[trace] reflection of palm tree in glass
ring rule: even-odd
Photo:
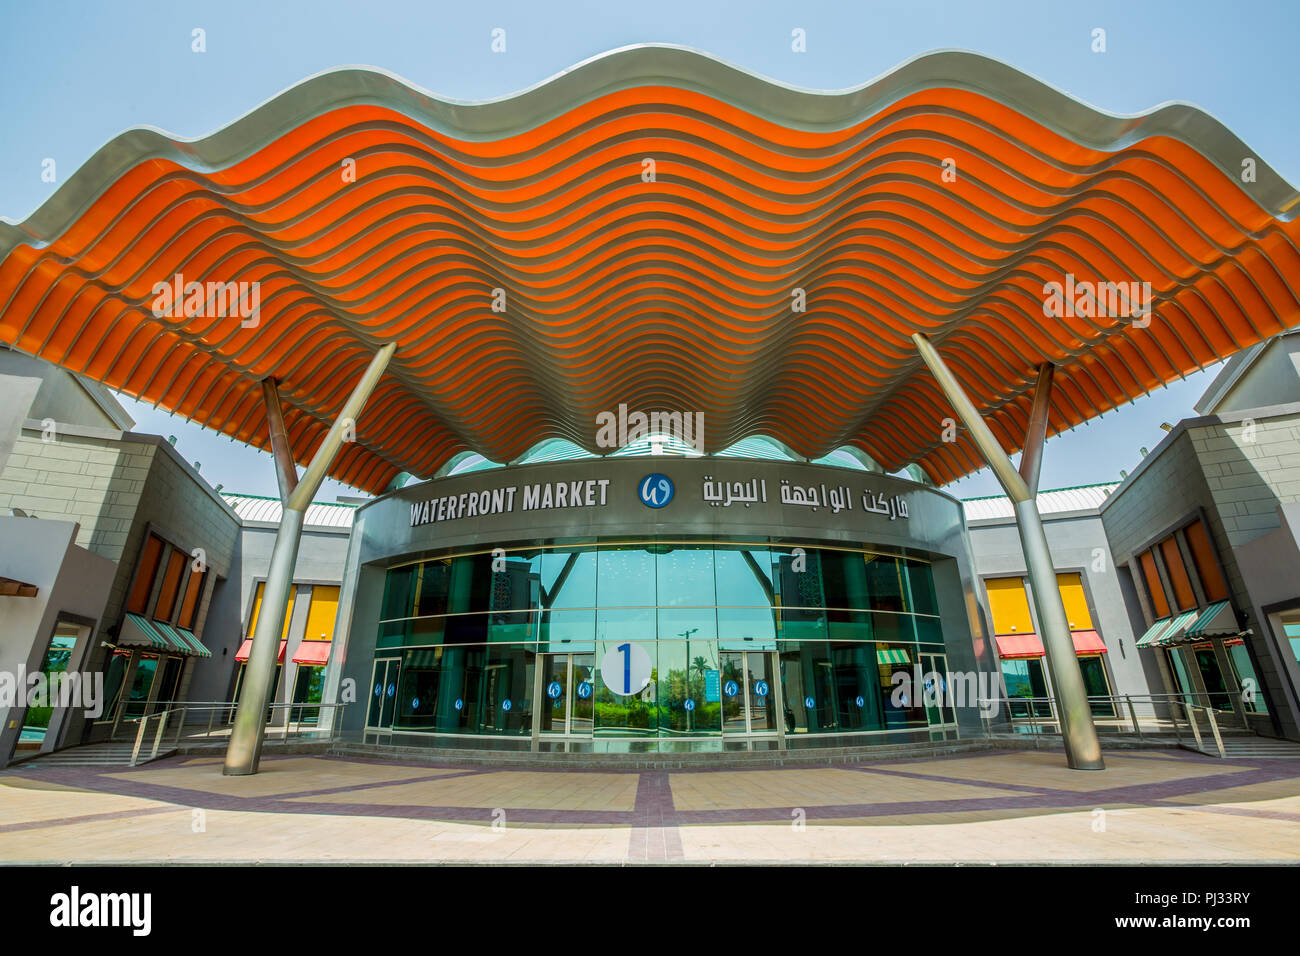
[[[690,680],[691,696],[695,698],[698,705],[704,701],[706,680],[705,675],[709,667],[709,661],[703,656],[697,656],[692,663],[694,667],[695,674]]]

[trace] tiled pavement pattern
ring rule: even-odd
[[[1119,861],[1147,860],[1300,861],[1300,760],[1219,761],[1185,752],[1109,752],[1104,773],[1071,772],[1059,752],[1019,751],[806,769],[588,771],[432,766],[386,761],[303,756],[264,756],[261,774],[223,778],[217,757],[173,758],[130,770],[87,768],[18,768],[0,774],[0,861],[182,861],[630,862]]]

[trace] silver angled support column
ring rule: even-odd
[[[284,431],[278,394],[273,383],[263,383],[268,406],[268,418],[282,496],[282,514],[271,556],[269,569],[223,770],[225,775],[249,775],[258,771],[273,676],[306,510],[343,443],[345,431],[354,427],[355,421],[382,376],[397,346],[391,343],[382,347],[372,360],[302,476],[297,479]]]
[[[298,484],[298,477],[294,460],[290,449],[277,386],[274,379],[269,378],[262,381],[265,408],[273,456],[276,466],[277,479],[281,503],[285,503]]]
[[[1018,472],[958,382],[925,336],[917,332],[911,336],[922,358],[963,423],[980,452],[1013,503],[1049,673],[1057,698],[1064,744],[1069,767],[1082,770],[1104,770],[1099,743],[1044,530],[1035,499],[1046,427],[1053,367],[1047,363],[1040,370],[1021,467]]]

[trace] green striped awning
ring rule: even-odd
[[[1172,618],[1168,617],[1156,620],[1151,626],[1138,640],[1136,646],[1140,648],[1152,646],[1159,637],[1168,627],[1171,622]]]
[[[1198,614],[1195,620],[1186,630],[1186,636],[1191,639],[1206,636],[1231,636],[1240,632],[1235,613],[1226,599],[1211,604]]]
[[[123,627],[118,643],[124,646],[135,646],[146,647],[163,652],[206,658],[211,656],[210,652],[195,635],[183,628],[177,628],[163,622],[151,620],[141,615],[129,612],[125,615],[128,626]]]
[[[211,658],[211,653],[193,633],[187,629],[172,625],[164,625],[159,622],[158,627],[165,627],[179,647],[186,648],[182,653],[201,658]]]
[[[893,665],[905,665],[911,663],[907,650],[902,648],[881,648],[877,647],[877,652],[878,664]]]
[[[156,623],[141,615],[128,612],[126,616],[126,622],[134,626],[134,630],[128,627],[123,627],[118,643],[127,646],[142,646],[170,653],[173,649],[173,644],[170,638],[160,631]]]
[[[1166,626],[1154,635],[1148,643],[1138,645],[1150,647],[1170,645],[1183,636],[1187,627],[1197,618],[1197,611],[1191,610],[1180,613],[1168,620]],[[1153,632],[1149,631],[1144,639]]]

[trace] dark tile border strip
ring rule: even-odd
[[[667,771],[645,771],[640,774],[635,803],[633,829],[629,836],[628,859],[635,862],[680,862],[685,858],[678,823],[678,815],[674,805],[672,790]]]
[[[1145,784],[1134,784],[1089,791],[1075,791],[908,772],[894,766],[846,765],[825,768],[757,767],[767,773],[787,769],[846,769],[864,773],[1017,791],[1021,796],[803,806],[808,819],[826,820],[931,814],[976,813],[996,810],[1058,812],[1103,805],[1121,805],[1199,810],[1249,818],[1293,821],[1300,817],[1288,812],[1170,802],[1171,798],[1296,777],[1300,762],[1271,760],[1254,767],[1235,764],[1234,771]],[[495,773],[542,773],[534,768],[491,768],[476,766],[410,778],[251,797],[199,791],[137,780],[133,771],[114,767],[49,768],[20,774],[27,779],[165,802],[172,806],[12,824],[0,827],[0,832],[35,829],[193,808],[292,814],[350,815],[491,823],[492,807],[317,802],[301,798]],[[789,821],[795,806],[685,811],[674,808],[671,776],[709,771],[693,770],[612,771],[639,774],[634,810],[507,808],[509,819],[526,824],[631,826],[628,851],[629,860],[670,862],[683,860],[680,825]],[[1222,761],[1189,754],[1185,762],[1223,767]],[[966,754],[955,758],[934,757],[925,761],[968,758]],[[273,759],[301,759],[300,755],[284,755]],[[412,766],[399,761],[382,761],[399,766]],[[584,772],[557,768],[549,772]],[[313,757],[317,759],[345,760],[339,757]]]

